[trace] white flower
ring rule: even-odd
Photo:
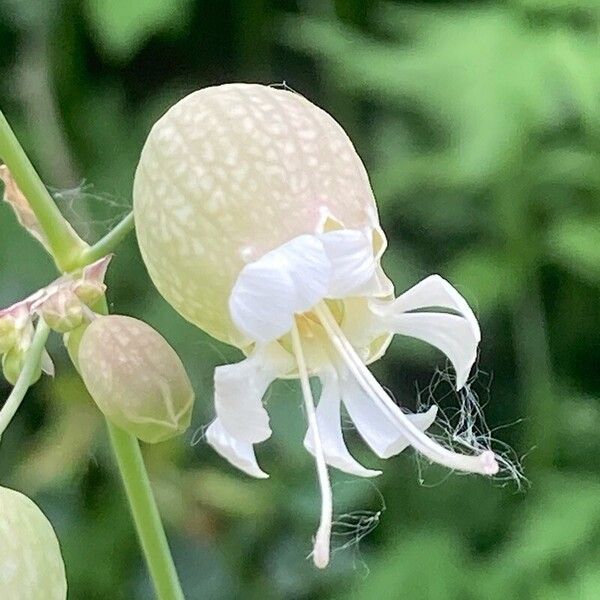
[[[297,94],[260,85],[234,84],[202,89],[177,102],[153,127],[142,152],[134,183],[134,208],[139,248],[154,284],[171,305],[186,318],[215,337],[240,348],[248,358],[237,364],[218,367],[215,372],[215,419],[206,432],[207,441],[227,460],[253,477],[268,477],[255,460],[254,446],[272,434],[263,398],[271,382],[278,378],[300,379],[308,423],[305,446],[315,458],[322,495],[322,515],[313,550],[314,563],[321,568],[328,564],[332,514],[332,497],[327,466],[369,478],[380,473],[360,465],[347,450],[341,426],[342,404],[362,438],[379,458],[390,458],[410,445],[429,459],[453,469],[491,475],[499,468],[491,451],[469,456],[452,452],[424,434],[436,417],[435,407],[422,414],[407,414],[393,401],[365,366],[383,356],[393,334],[411,336],[433,345],[447,355],[455,368],[457,389],[464,386],[475,359],[480,336],[478,321],[462,296],[443,278],[433,274],[394,300],[393,286],[379,264],[386,245],[366,171],[345,132],[329,115]],[[316,407],[308,377],[319,377],[322,391]]]
[[[463,388],[475,359],[481,333],[476,318],[464,299],[450,284],[438,275],[430,276],[394,300],[381,297],[382,288],[378,262],[372,246],[372,231],[340,230],[298,236],[243,268],[230,294],[229,305],[232,321],[256,345],[249,357],[240,363],[216,368],[215,377],[215,402],[217,417],[207,430],[207,441],[235,466],[256,477],[267,477],[256,461],[253,445],[270,437],[269,418],[262,401],[269,384],[278,377],[299,377],[302,383],[308,422],[305,446],[316,458],[323,495],[324,511],[314,553],[315,562],[320,566],[327,565],[331,519],[331,496],[326,469],[327,465],[357,476],[372,477],[380,473],[361,466],[350,454],[344,441],[341,425],[341,407],[342,403],[362,438],[380,458],[390,458],[410,445],[431,460],[453,469],[491,475],[499,469],[491,451],[470,457],[452,452],[423,433],[435,421],[435,406],[421,414],[406,414],[389,397],[364,364],[374,341],[392,333],[418,338],[438,348],[448,356],[455,369],[457,388]],[[321,398],[315,410],[308,375],[319,376],[322,388]]]

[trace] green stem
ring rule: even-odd
[[[153,494],[137,438],[114,425],[106,419],[112,446],[121,475],[137,532],[154,585],[158,600],[180,600],[184,598],[159,512]],[[100,314],[108,314],[108,307],[104,297],[95,308]]]
[[[112,252],[134,228],[135,226],[133,213],[129,213],[125,218],[106,235],[94,245],[83,250],[80,255],[80,266],[84,266],[102,258]]]
[[[26,353],[24,365],[13,389],[7,400],[0,411],[0,436],[3,434],[13,418],[34,378],[36,371],[39,367],[41,358],[50,330],[44,321],[40,318],[30,347]]]
[[[0,110],[0,157],[8,167],[16,183],[25,196],[31,208],[35,214],[45,234],[52,255],[58,268],[63,272],[71,269],[73,260],[81,251],[84,246],[83,242],[76,234],[59,210],[23,149],[2,112]]]
[[[136,438],[107,421],[109,433],[138,534],[154,584],[157,595],[161,600],[183,600],[184,596],[181,588],[158,510],[156,506],[138,442]]]
[[[133,227],[133,215],[129,215],[104,238],[88,250],[85,244],[75,233],[60,212],[32,165],[5,118],[0,111],[0,157],[4,160],[17,184],[27,199],[48,241],[51,253],[59,270],[66,272],[85,265],[111,252]],[[184,598],[147,474],[137,438],[115,427],[107,421],[111,441],[124,484],[136,528],[159,600],[180,600]],[[10,404],[6,414],[11,418],[21,402],[35,371],[37,363],[34,359],[39,350],[38,362],[43,350],[48,332],[45,324],[41,319],[32,346],[27,356],[26,364],[9,399]],[[105,298],[100,303],[97,310],[105,315],[108,311]]]

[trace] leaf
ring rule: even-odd
[[[590,560],[592,566],[597,559],[598,537],[598,525],[600,521],[600,506],[598,502],[600,487],[593,479],[559,475],[551,475],[538,482],[536,497],[529,500],[508,542],[499,554],[493,556],[478,579],[487,587],[482,590],[482,598],[542,598],[573,597],[584,598],[596,596],[559,596],[552,593],[537,595],[540,589],[553,590],[559,583],[576,590],[579,577],[584,575],[585,560]],[[587,577],[587,585],[594,589],[599,581]],[[564,573],[564,582],[556,579],[556,573]]]
[[[142,46],[146,40],[156,33],[176,29],[186,22],[190,5],[189,0],[86,0],[87,17],[95,31],[100,45],[109,57],[121,61],[125,61],[132,57]]]
[[[458,286],[475,308],[477,313],[486,313],[508,304],[518,291],[518,284],[508,259],[501,254],[485,248],[468,250],[455,258],[446,270],[449,279]]]
[[[434,529],[429,530],[408,532],[398,539],[397,545],[379,554],[381,558],[375,563],[370,564],[371,571],[368,578],[350,594],[338,596],[355,600],[370,600],[375,597],[381,600],[395,600],[399,598],[426,598],[430,600],[457,600],[467,597],[470,589],[470,563],[461,538]],[[443,575],[444,576],[432,576],[432,570]]]
[[[547,238],[547,246],[550,256],[558,263],[584,279],[594,284],[600,284],[600,229],[596,218],[591,217],[588,219],[582,218],[559,221],[549,232]]]

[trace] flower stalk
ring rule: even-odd
[[[140,541],[154,584],[157,596],[161,600],[183,600],[184,597],[158,510],[156,505],[138,441],[135,437],[106,420],[110,438]]]
[[[118,225],[95,245],[90,247],[80,239],[62,215],[13,132],[4,115],[0,112],[0,157],[8,167],[15,181],[25,196],[48,242],[48,247],[57,267],[63,274],[85,266],[111,253],[133,228],[133,215],[129,215]],[[180,600],[184,597],[152,490],[137,439],[107,421],[110,439],[123,482],[138,535],[154,585],[158,600]],[[32,376],[40,361],[49,332],[47,325],[40,318],[33,341],[28,351],[24,368],[8,400],[0,413],[0,433],[4,430],[12,418],[31,383]],[[102,297],[98,304],[101,314],[108,314],[107,301]]]
[[[0,157],[8,167],[15,181],[23,193],[36,216],[48,242],[49,249],[57,267],[62,273],[72,270],[78,261],[78,257],[85,245],[62,215],[22,147],[18,141],[4,114],[0,110]]]
[[[78,266],[84,266],[94,262],[111,253],[126,237],[135,227],[133,211],[126,216],[115,227],[95,244],[83,250],[79,257]]]
[[[44,348],[50,332],[49,328],[41,318],[38,322],[34,336],[31,345],[27,351],[23,368],[10,395],[0,410],[0,436],[2,436],[18,409],[29,387],[39,366]]]

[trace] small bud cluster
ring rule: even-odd
[[[5,378],[14,386],[22,370],[27,351],[32,343],[35,319],[41,317],[51,329],[61,333],[66,333],[78,327],[87,319],[93,317],[90,306],[100,299],[107,288],[103,282],[110,257],[106,257],[82,269],[80,274],[64,276],[60,278],[21,301],[0,311],[0,353],[2,357],[2,368]],[[48,374],[53,375],[53,365],[49,356],[45,351],[33,381],[41,376],[42,371]]]
[[[111,256],[91,264],[75,275],[65,275],[23,300],[0,312],[0,351],[4,375],[10,383],[15,384],[23,368],[27,352],[33,340],[35,319],[42,318],[49,328],[64,335],[64,342],[92,397],[103,414],[114,423],[144,441],[152,443],[162,441],[182,433],[189,426],[194,396],[192,387],[180,359],[162,336],[148,325],[135,319],[118,315],[102,316],[93,312],[93,307],[106,292],[104,278]],[[45,349],[32,383],[39,378],[42,372],[53,374],[52,362]]]
[[[33,325],[29,312],[22,302],[0,312],[0,354],[2,354],[2,368],[5,378],[14,385],[22,369],[26,353],[32,341],[33,335]],[[33,379],[38,379],[41,374],[41,365]]]
[[[50,328],[60,333],[67,333],[80,326],[86,318],[94,318],[90,308],[104,295],[107,286],[102,282],[111,257],[106,257],[84,268],[80,276],[61,278],[46,288],[45,293],[40,299],[35,302],[34,310],[41,316]]]

